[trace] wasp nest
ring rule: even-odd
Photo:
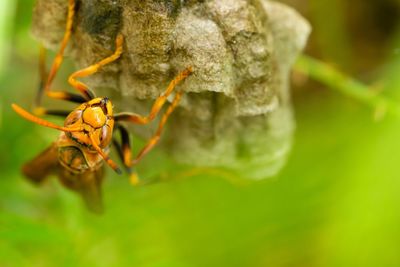
[[[289,71],[296,57],[305,45],[310,31],[310,25],[291,8],[276,2],[265,0],[79,0],[77,4],[72,39],[66,53],[75,60],[80,68],[86,66],[113,53],[115,35],[122,33],[125,38],[124,52],[121,59],[86,80],[98,95],[106,95],[112,98],[117,111],[131,111],[144,114],[148,112],[154,99],[158,97],[177,73],[190,65],[195,72],[178,87],[186,93],[179,107],[173,115],[164,134],[162,145],[170,155],[178,161],[201,166],[224,166],[244,173],[247,178],[259,179],[273,175],[281,168],[290,149],[294,124],[289,96]],[[65,27],[68,0],[38,0],[34,13],[33,33],[47,48],[56,49],[62,38]],[[144,137],[149,137],[153,131],[132,127],[133,131]]]

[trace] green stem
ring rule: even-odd
[[[322,83],[327,86],[368,105],[376,110],[384,110],[396,116],[400,117],[400,104],[374,92],[370,87],[342,73],[333,67],[321,61],[305,55],[301,55],[296,63],[294,67],[295,70],[309,76],[313,79]]]

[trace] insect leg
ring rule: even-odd
[[[47,76],[46,65],[46,50],[44,46],[42,45],[40,45],[39,52],[39,62],[38,66],[39,68],[39,72],[40,78],[39,85],[35,101],[34,103],[35,107],[37,107],[41,106],[41,102],[44,88],[44,84],[46,80]]]
[[[131,146],[129,136],[129,134],[127,130],[124,126],[120,125],[117,126],[121,136],[121,159],[126,167],[130,168],[131,166]]]
[[[191,67],[189,67],[178,74],[170,83],[166,90],[161,96],[157,98],[151,109],[149,116],[142,116],[137,114],[124,112],[114,115],[114,119],[117,121],[127,121],[138,124],[146,124],[152,121],[157,115],[165,103],[168,97],[173,91],[177,84],[178,84],[192,73],[193,71]]]
[[[49,115],[53,115],[66,117],[70,113],[69,111],[55,110],[49,110],[41,106],[42,94],[43,96],[44,83],[47,75],[45,63],[46,59],[46,49],[42,46],[40,46],[39,65],[40,81],[38,90],[36,98],[34,104],[34,109],[33,113],[38,116]],[[57,99],[61,99],[77,103],[82,103],[86,101],[81,95],[74,94],[66,92],[59,92],[49,91],[47,95]]]
[[[161,119],[157,130],[147,143],[138,154],[134,160],[132,162],[132,166],[136,165],[143,157],[145,155],[157,144],[160,138],[163,128],[172,112],[173,112],[180,100],[182,95],[182,92],[177,92],[173,101],[164,114]]]
[[[86,77],[95,73],[103,66],[108,64],[118,59],[122,53],[123,47],[123,37],[120,33],[116,39],[116,47],[114,53],[108,57],[100,61],[81,70],[79,70],[70,75],[68,81],[71,85],[87,98],[90,99],[94,98],[93,93],[89,89],[87,85],[77,80],[76,78]]]
[[[38,107],[34,109],[34,114],[37,116],[50,115],[63,117],[67,117],[71,112],[72,111],[60,110],[53,110],[47,109],[40,107]]]
[[[75,0],[68,0],[68,11],[66,28],[63,39],[60,46],[59,50],[56,55],[54,59],[46,82],[43,87],[39,88],[38,95],[36,101],[36,106],[40,106],[41,100],[42,95],[44,91],[47,96],[51,98],[57,99],[66,100],[78,103],[82,103],[90,100],[85,94],[81,95],[73,94],[67,92],[51,91],[50,87],[55,77],[60,66],[63,61],[63,57],[64,51],[67,45],[71,35],[74,15],[75,13]],[[46,75],[45,64],[45,52],[44,48],[41,48],[39,62],[39,66],[41,78],[44,80]]]
[[[124,126],[120,125],[117,125],[119,131],[121,136],[121,146],[115,138],[113,139],[113,143],[115,147],[122,162],[123,162],[126,169],[130,177],[130,181],[132,185],[136,185],[139,183],[139,179],[137,173],[133,170],[132,169],[132,164],[131,160],[132,154],[130,141],[129,134],[127,130]]]
[[[40,82],[36,98],[34,104],[35,110],[34,108],[34,113],[37,115],[41,114],[43,109],[41,106],[42,97],[44,88],[44,84],[47,75],[45,63],[46,59],[46,49],[42,46],[40,47],[39,64]],[[67,92],[55,91],[47,91],[47,96],[57,99],[64,100],[76,103],[82,103],[86,102],[86,99],[82,96],[80,95]]]

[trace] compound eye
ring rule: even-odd
[[[70,126],[78,122],[79,122],[82,117],[82,110],[75,110],[70,113],[65,120],[64,125],[65,126]]]
[[[104,148],[104,147],[108,146],[111,141],[112,136],[112,132],[111,128],[107,125],[106,125],[101,128],[99,136],[100,146]]]

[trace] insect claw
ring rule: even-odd
[[[132,186],[137,186],[140,182],[139,178],[136,172],[134,172],[130,174],[130,182]]]
[[[44,108],[40,107],[36,107],[33,111],[33,114],[37,116],[42,116],[46,114],[46,110]]]

